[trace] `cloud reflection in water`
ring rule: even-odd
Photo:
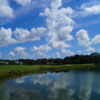
[[[70,72],[63,73],[65,72],[60,73],[56,73],[38,74],[26,76],[20,78],[16,78],[12,80],[8,80],[7,82],[3,83],[4,84],[0,86],[0,100],[93,100],[92,97],[92,92],[94,92],[100,95],[100,85],[99,87],[100,81],[97,77],[97,74],[96,72],[85,71],[87,72],[81,71],[83,72],[77,71],[70,71]],[[99,76],[100,76],[100,72],[98,75]]]

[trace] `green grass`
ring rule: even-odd
[[[2,65],[4,66],[0,66],[0,72],[10,72],[8,71],[15,70],[13,71],[18,70],[33,69],[38,69],[39,67],[40,66],[36,66],[24,65]]]
[[[0,72],[8,72],[13,71],[24,70],[22,71],[27,70],[28,71],[29,70],[36,71],[37,70],[41,70],[39,69],[44,70],[57,69],[64,69],[65,68],[70,69],[74,69],[87,68],[95,67],[95,65],[93,64],[69,64],[67,65],[6,65],[0,66]]]
[[[40,73],[53,72],[67,71],[73,69],[88,69],[88,70],[92,69],[96,69],[97,68],[95,64],[70,64],[68,65],[1,65],[0,68],[0,81],[6,80],[6,79],[20,76],[28,74],[36,73]]]

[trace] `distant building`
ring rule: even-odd
[[[5,62],[5,65],[9,65],[9,62]]]
[[[0,64],[1,65],[8,65],[10,63],[8,62],[1,61]]]
[[[18,61],[13,62],[17,65],[19,65],[21,63]]]
[[[5,63],[6,62],[2,61],[1,60],[0,65],[5,65]]]
[[[23,65],[23,62],[20,62],[20,65]]]
[[[13,62],[17,65],[23,65],[23,62],[17,61]]]
[[[47,65],[54,65],[56,63],[52,62],[47,62]]]

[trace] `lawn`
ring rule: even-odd
[[[95,65],[93,64],[70,64],[66,65],[0,65],[0,72],[8,72],[14,70],[14,71],[19,70],[38,70],[40,68],[46,69],[53,68],[72,68],[70,69],[75,68],[75,69],[78,68],[84,68],[95,67]]]

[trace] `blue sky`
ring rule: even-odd
[[[0,0],[0,59],[18,59],[22,58],[27,59],[48,58],[63,58],[67,56],[71,56],[77,54],[89,54],[95,52],[100,52],[100,1],[98,0],[46,0]]]

